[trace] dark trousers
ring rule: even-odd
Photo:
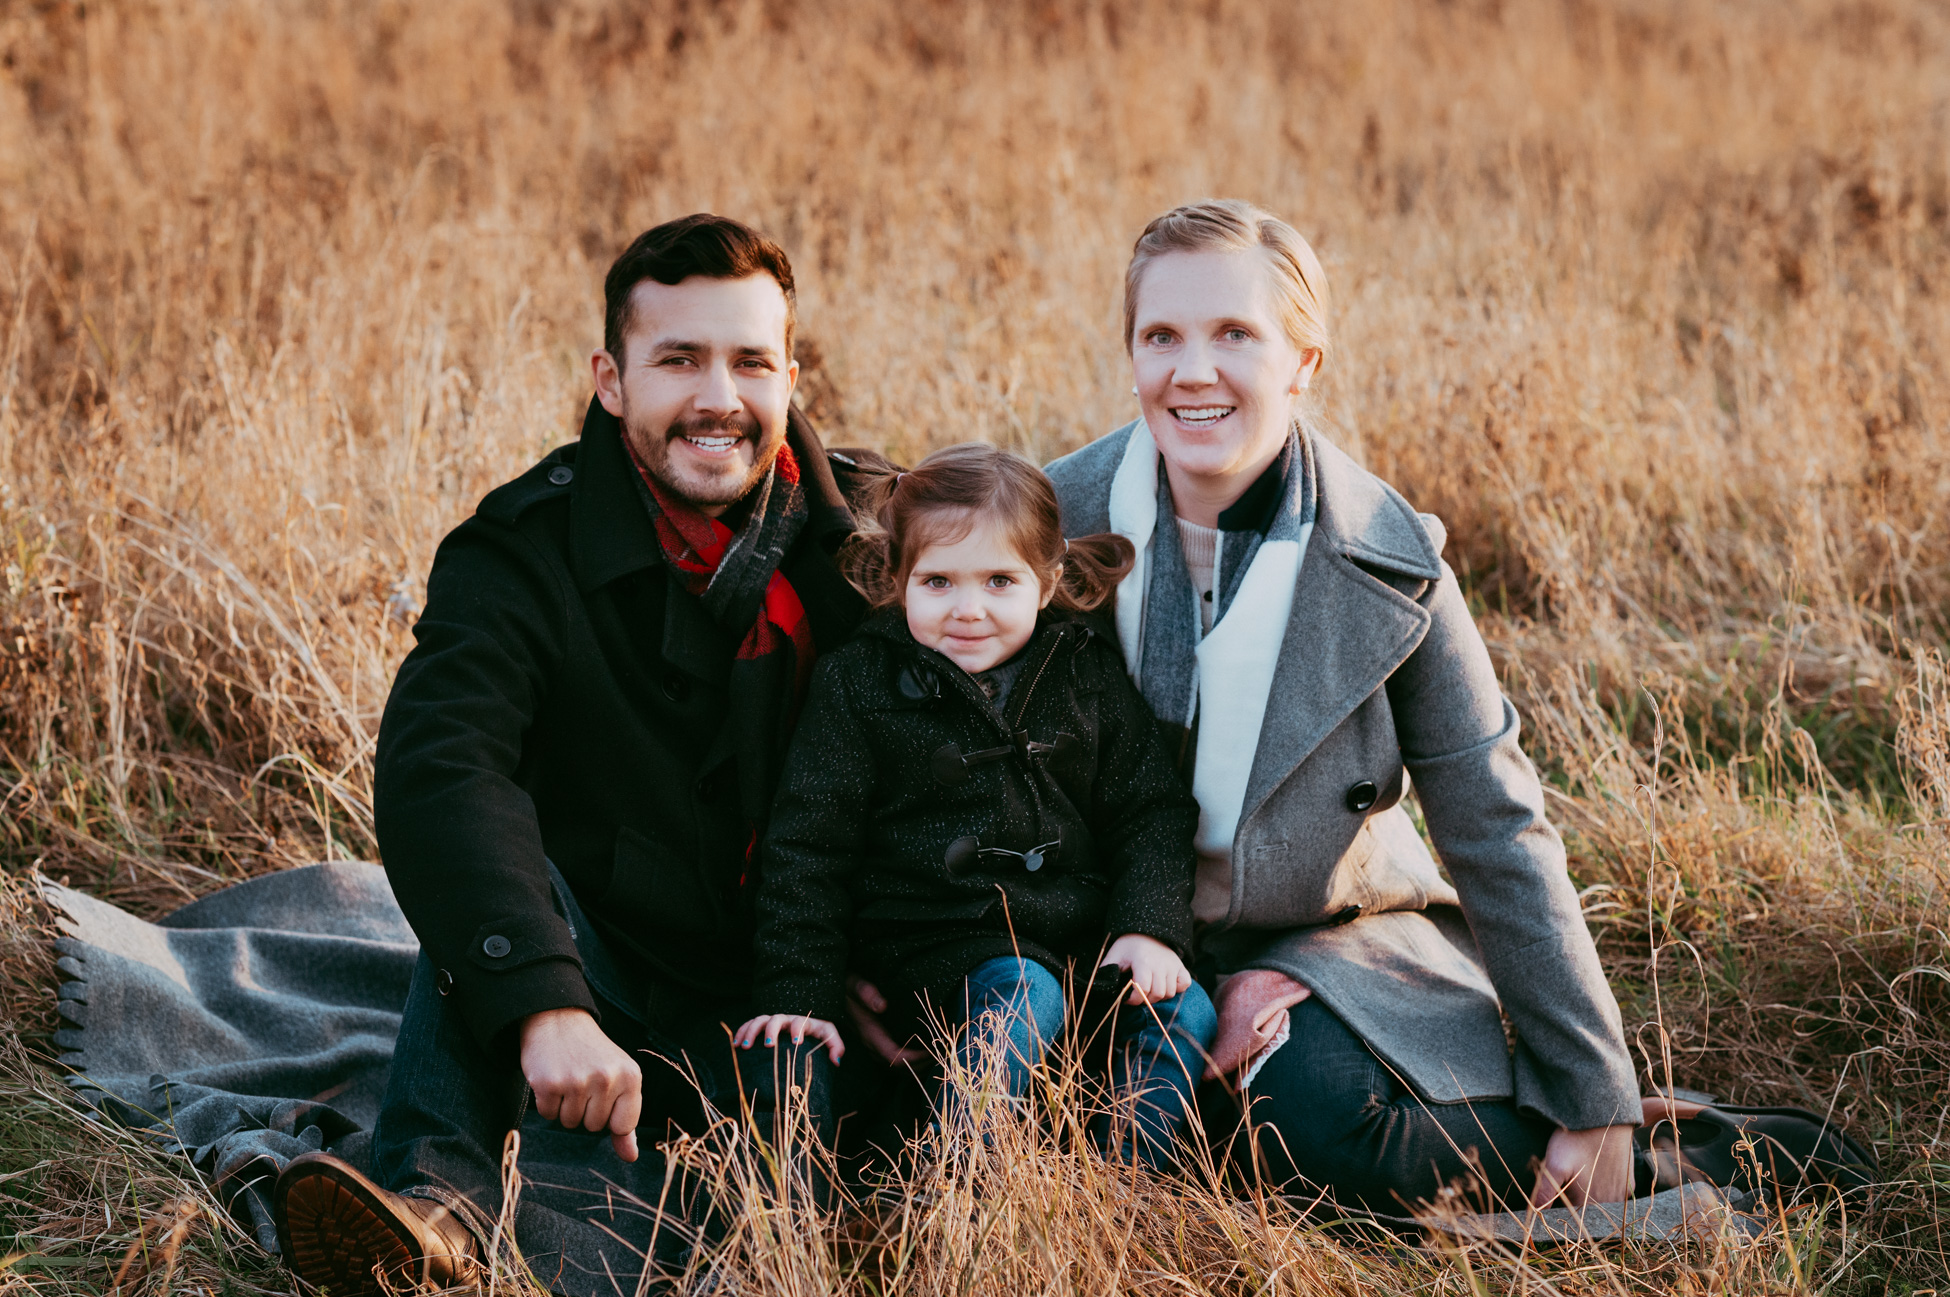
[[[759,1135],[772,1140],[786,1083],[802,1090],[815,1136],[831,1139],[831,1069],[825,1053],[807,1048],[732,1050],[726,1029],[747,1017],[741,1006],[707,1006],[646,1021],[647,994],[597,938],[557,875],[557,903],[573,929],[605,1033],[637,1060],[645,1075],[638,1162],[621,1162],[605,1134],[564,1130],[534,1114],[514,1046],[492,1055],[477,1042],[449,1001],[436,990],[432,963],[423,954],[413,977],[372,1150],[379,1183],[398,1192],[433,1198],[492,1222],[503,1210],[501,1153],[508,1130],[520,1127],[522,1185],[513,1222],[515,1240],[532,1271],[558,1292],[578,1295],[633,1291],[647,1254],[661,1268],[681,1267],[695,1238],[713,1231],[720,1216],[698,1186],[670,1170],[654,1143],[679,1131],[704,1134],[711,1110],[734,1117],[747,1104]]]
[[[1339,1203],[1397,1215],[1460,1177],[1477,1178],[1500,1205],[1521,1208],[1534,1182],[1533,1160],[1541,1158],[1554,1127],[1546,1120],[1521,1113],[1510,1099],[1432,1105],[1418,1097],[1316,997],[1291,1009],[1291,1039],[1270,1057],[1249,1088],[1250,1129],[1240,1122],[1241,1098],[1210,1084],[1200,1093],[1207,1127],[1216,1147],[1229,1140],[1235,1168],[1274,1189],[1300,1194],[1327,1189]]]

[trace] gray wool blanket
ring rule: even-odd
[[[277,1252],[269,1191],[283,1165],[302,1152],[324,1148],[364,1168],[418,947],[380,867],[342,860],[265,875],[211,894],[152,924],[72,889],[44,881],[44,894],[63,916],[57,946],[63,1028],[54,1036],[76,1092],[107,1119],[154,1133],[168,1151],[187,1157],[264,1249]],[[1577,1238],[1670,1237],[1703,1228],[1753,1232],[1742,1198],[1726,1201],[1692,1188],[1609,1208],[1458,1217],[1435,1226],[1465,1238],[1550,1242]],[[530,1179],[565,1173],[525,1154],[522,1169]]]
[[[298,1153],[324,1148],[363,1166],[419,946],[379,867],[347,860],[267,874],[207,896],[152,924],[72,889],[45,882],[45,896],[64,915],[57,946],[63,1028],[54,1037],[78,1093],[105,1116],[129,1126],[154,1130],[170,1150],[188,1157],[266,1250],[277,1251],[268,1193],[279,1170]]]

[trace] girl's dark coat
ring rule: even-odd
[[[876,615],[853,641],[820,661],[790,750],[764,848],[758,901],[756,1009],[837,1018],[844,1007],[843,972],[857,970],[910,1012],[919,996],[951,1008],[966,976],[980,961],[1017,951],[1060,972],[1068,957],[1094,958],[1107,937],[1142,932],[1189,956],[1196,803],[1176,776],[1151,713],[1126,676],[1116,640],[1077,616],[1046,611],[1026,651],[1029,658],[1000,712],[961,668],[913,639],[898,608]],[[983,846],[1023,852],[1055,840],[1063,845],[1033,874],[1015,857],[983,856],[957,870],[945,863],[950,844],[972,832]],[[1011,750],[957,772],[950,747],[962,754]]]

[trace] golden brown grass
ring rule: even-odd
[[[831,436],[903,454],[973,436],[1054,455],[1129,417],[1116,294],[1129,241],[1157,209],[1208,192],[1262,200],[1312,236],[1334,279],[1338,334],[1322,411],[1331,435],[1449,524],[1450,551],[1527,720],[1647,1070],[1748,1100],[1829,1106],[1876,1142],[1895,1181],[1868,1220],[1791,1225],[1745,1253],[1631,1250],[1516,1264],[1354,1248],[1301,1230],[1273,1203],[1242,1213],[1208,1188],[1108,1190],[1103,1171],[1055,1147],[937,1187],[944,1208],[907,1230],[912,1265],[888,1291],[1547,1291],[1862,1291],[1937,1286],[1946,1251],[1936,1223],[1950,1182],[1945,861],[1950,848],[1950,697],[1941,656],[1950,601],[1950,393],[1943,381],[1950,309],[1950,16],[1925,0],[1454,0],[1450,3],[945,3],[281,0],[24,1],[0,8],[0,843],[11,882],[6,1012],[30,1043],[50,1012],[18,883],[35,866],[150,914],[245,874],[332,854],[367,855],[370,739],[436,543],[485,491],[575,432],[606,262],[641,227],[701,207],[746,217],[784,240],[802,277],[804,396]],[[19,1251],[95,1259],[0,1268],[0,1284],[117,1292],[284,1283],[204,1213],[174,1214],[201,1191],[127,1138],[62,1118],[48,1074],[12,1056],[0,1164]],[[880,1290],[839,1266],[832,1234],[801,1228],[748,1268],[749,1291]],[[121,1266],[129,1245],[172,1235],[183,1264]],[[1143,1284],[1097,1246],[1124,1228],[1143,1244]]]

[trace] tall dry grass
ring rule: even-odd
[[[1549,1284],[1804,1290],[1935,1283],[1946,1253],[1936,1223],[1949,1183],[1944,858],[1950,835],[1950,694],[1941,665],[1950,595],[1950,397],[1943,380],[1950,293],[1950,14],[1925,1],[1493,0],[1359,5],[907,3],[157,0],[88,5],[38,0],[0,8],[0,848],[13,881],[35,866],[148,913],[252,872],[331,854],[369,855],[369,746],[436,542],[487,490],[575,432],[607,261],[641,227],[701,207],[751,219],[787,244],[801,278],[803,396],[830,436],[906,454],[976,436],[1050,456],[1130,417],[1117,299],[1129,241],[1157,209],[1208,192],[1252,197],[1292,217],[1324,255],[1338,308],[1322,416],[1333,437],[1449,524],[1451,548],[1543,765],[1646,1069],[1743,1099],[1829,1107],[1875,1140],[1895,1180],[1874,1215],[1797,1252],[1785,1232],[1758,1266],[1614,1258]],[[86,1159],[3,1183],[18,1224],[104,1262],[31,1273],[110,1288],[131,1234],[88,1224],[102,1158],[129,1158],[128,1194],[154,1216],[194,1190],[105,1131],[85,1132]],[[1183,1290],[1437,1290],[1465,1283],[1457,1262],[1390,1258],[1343,1281],[1275,1249],[1231,1276],[1160,1261]],[[29,1037],[48,1020],[23,901],[12,912],[6,1012]],[[42,1162],[44,1122],[0,1137],[0,1173]],[[1110,1272],[1048,1252],[1046,1287],[1103,1288]],[[1492,1270],[1485,1283],[1541,1292],[1536,1273]],[[1032,1158],[1008,1172],[1031,1179],[1084,1173]],[[205,1215],[184,1225],[187,1248],[218,1246]],[[16,1059],[24,1111],[47,1079]],[[1109,1202],[1071,1181],[1048,1202]],[[947,1243],[923,1258],[952,1287]]]

